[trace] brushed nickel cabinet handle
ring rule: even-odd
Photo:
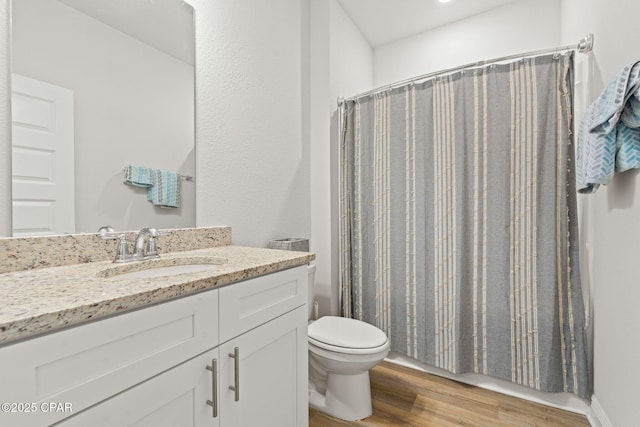
[[[235,391],[235,401],[239,401],[240,396],[239,385],[239,369],[240,361],[239,348],[235,346],[234,353],[229,353],[228,356],[234,359],[234,386],[229,386],[229,390]]]
[[[206,369],[212,371],[212,400],[207,400],[206,404],[212,407],[212,417],[216,418],[218,414],[218,410],[217,383],[217,359],[213,358],[211,364],[212,365],[207,365]]]

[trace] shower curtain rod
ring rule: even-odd
[[[589,34],[580,40],[577,44],[560,47],[552,48],[500,57],[495,59],[479,61],[447,69],[442,70],[403,80],[360,93],[354,96],[346,98],[338,97],[338,105],[342,105],[344,102],[357,99],[361,97],[379,93],[410,83],[428,79],[439,75],[448,74],[458,71],[482,66],[503,61],[528,57],[554,52],[558,53],[572,50],[576,50],[580,53],[588,53],[593,49],[594,38],[593,34]]]

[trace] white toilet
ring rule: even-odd
[[[309,323],[308,331],[309,353],[309,403],[311,407],[335,417],[350,421],[364,419],[372,414],[371,396],[369,376],[369,370],[382,361],[389,351],[390,344],[386,334],[376,327],[358,320],[332,316],[326,316]],[[315,276],[315,265],[309,265],[309,319],[313,313],[313,287]]]

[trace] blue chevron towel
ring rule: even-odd
[[[178,173],[166,170],[152,169],[150,175],[152,185],[148,190],[147,195],[147,199],[155,205],[164,208],[179,208],[181,199],[180,188],[180,177]]]
[[[581,124],[578,134],[576,172],[577,188],[580,193],[591,193],[596,191],[600,184],[607,184],[615,171],[621,172],[633,168],[640,168],[640,61],[626,64],[611,81],[602,93],[587,110]]]
[[[123,181],[125,184],[137,187],[147,187],[147,200],[157,206],[164,208],[180,208],[181,195],[180,192],[181,188],[180,175],[177,173],[165,170],[155,169],[139,166],[133,166],[129,165],[124,168],[124,177]]]
[[[139,187],[150,187],[152,184],[150,175],[151,169],[146,167],[129,165],[124,168],[124,175],[123,182],[128,185]]]

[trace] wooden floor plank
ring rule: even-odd
[[[370,371],[372,391],[373,415],[365,420],[350,422],[336,419],[313,409],[309,410],[309,427],[336,427],[351,426],[374,427],[400,426],[421,427],[557,427],[589,427],[589,423],[584,416],[509,396],[450,380],[389,362],[383,362]]]

